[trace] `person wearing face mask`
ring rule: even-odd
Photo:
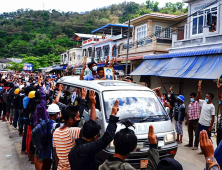
[[[92,72],[85,76],[84,77],[84,73],[86,68],[86,63],[84,63],[83,69],[80,76],[80,80],[85,80],[90,81],[96,79],[98,79],[97,70],[97,64],[94,62],[90,62],[89,64],[88,62],[88,67],[91,71]]]
[[[177,133],[177,137],[176,142],[177,140],[178,144],[181,144],[182,143],[183,131],[183,123],[185,116],[185,106],[184,102],[185,98],[183,95],[179,95],[177,98],[177,102],[175,102],[175,107],[173,115],[174,115],[175,124],[175,128]]]
[[[198,84],[198,95],[199,103],[201,108],[201,112],[199,120],[199,122],[197,130],[196,137],[199,144],[199,135],[202,130],[206,130],[208,134],[209,139],[211,139],[211,133],[214,122],[215,116],[215,107],[212,102],[213,98],[214,98],[214,94],[210,93],[207,93],[205,99],[206,100],[201,100],[202,96],[202,90],[201,86],[202,82],[201,79]],[[200,152],[199,155],[203,154],[204,153]]]
[[[219,105],[221,113],[219,119],[218,120],[217,135],[217,145],[219,145],[221,140],[222,140],[222,95],[220,91],[220,86],[221,88],[222,84],[221,84],[217,86],[217,92],[219,100]]]
[[[198,141],[196,137],[195,138],[194,145],[194,147],[193,146],[193,133],[194,131],[195,135],[196,136],[197,126],[198,128],[199,115],[200,111],[199,102],[197,100],[197,94],[195,93],[191,93],[190,96],[190,103],[188,107],[188,115],[186,120],[185,125],[188,125],[189,142],[185,147],[192,147],[194,148],[192,150],[197,150],[198,148]]]

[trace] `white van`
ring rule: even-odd
[[[88,90],[94,90],[96,93],[96,104],[98,123],[102,126],[101,134],[104,133],[108,124],[108,120],[111,113],[111,109],[115,101],[115,100],[119,100],[119,111],[117,115],[120,120],[125,119],[130,119],[135,125],[135,134],[137,135],[138,141],[137,149],[129,155],[126,161],[130,163],[134,167],[137,169],[141,169],[141,165],[147,158],[147,152],[149,148],[148,131],[149,125],[153,125],[158,141],[158,146],[160,158],[167,157],[174,157],[177,151],[178,144],[175,140],[175,133],[170,120],[165,110],[160,101],[153,91],[146,87],[132,83],[122,81],[112,80],[99,80],[89,81],[79,80],[79,77],[68,76],[60,79],[57,83],[64,85],[66,90],[68,89],[70,94],[75,91],[78,92],[81,88],[85,88]],[[112,142],[107,148],[97,155],[98,160],[102,162],[106,160],[107,156],[114,154],[114,147]],[[118,124],[117,131],[124,127],[120,123],[119,122]]]

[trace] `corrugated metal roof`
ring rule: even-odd
[[[197,56],[203,55],[214,54],[218,54],[222,53],[222,48],[216,48],[212,49],[206,49],[202,50],[190,51],[182,52],[170,53],[164,54],[150,55],[144,56],[143,60],[156,59],[172,58],[180,57],[184,57]]]
[[[97,29],[92,31],[91,33],[95,33],[109,27],[117,27],[124,28],[128,28],[128,25],[122,24],[107,24]],[[133,28],[133,26],[130,26],[130,28]]]

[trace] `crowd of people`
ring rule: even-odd
[[[56,83],[60,77],[60,75],[53,76],[49,74],[33,73],[23,73],[15,72],[0,75],[1,82],[0,85],[0,119],[4,122],[9,122],[22,138],[21,153],[26,154],[30,162],[35,164],[35,170],[48,170],[52,169],[65,170],[106,170],[110,169],[115,170],[134,170],[134,167],[125,161],[128,155],[135,150],[137,145],[137,137],[133,131],[134,125],[130,120],[120,121],[126,127],[117,132],[117,124],[120,120],[117,116],[119,102],[116,100],[113,106],[105,133],[101,136],[100,132],[101,126],[97,124],[96,107],[96,96],[95,92],[84,88],[80,90],[81,98],[75,100],[70,103],[60,102],[62,100],[67,101],[62,93],[63,85]],[[214,150],[213,145],[210,139],[210,134],[214,122],[215,108],[212,103],[213,98],[213,94],[208,93],[205,100],[201,100],[202,95],[201,82],[199,82],[198,89],[198,94],[191,92],[187,120],[189,135],[189,144],[185,146],[188,147],[198,148],[199,142],[203,154],[206,159],[206,170],[218,170],[220,168],[214,156]],[[160,94],[160,88],[153,89],[163,104],[168,110],[171,121],[174,117],[178,143],[182,143],[183,131],[183,123],[185,119],[185,111],[184,96],[180,95],[176,98],[173,92],[173,87],[171,87],[168,93]],[[183,168],[179,162],[171,158],[165,158],[160,160],[159,156],[157,136],[154,133],[154,127],[150,125],[147,137],[151,147],[148,151],[148,161],[147,170],[170,170],[174,169],[182,170]],[[90,80],[104,79],[104,68],[97,68],[96,63],[92,62],[87,65],[92,72],[84,77],[84,73],[86,66],[86,62],[79,80]],[[108,146],[113,141],[115,148],[115,154],[107,158],[106,162],[99,164],[96,160],[96,154]],[[89,112],[89,120],[83,119],[85,110]],[[125,77],[123,81],[133,82],[131,77]],[[109,66],[114,72],[113,65],[116,62],[112,60]],[[218,85],[218,95],[221,104],[222,98]],[[193,132],[196,133],[194,147],[193,146]],[[222,137],[218,136],[218,146]],[[218,127],[218,134],[222,130]],[[219,127],[222,127],[220,118]]]
[[[213,103],[214,95],[213,93],[207,93],[204,100],[202,98],[202,83],[201,79],[198,83],[198,93],[192,92],[190,95],[190,102],[188,106],[188,111],[186,115],[185,97],[182,95],[175,96],[172,90],[173,86],[170,87],[168,94],[160,92],[161,87],[158,87],[153,90],[161,101],[172,121],[174,119],[176,134],[177,132],[177,138],[178,144],[182,144],[183,130],[183,124],[185,121],[185,125],[188,126],[188,131],[189,143],[184,146],[192,149],[193,150],[198,150],[198,146],[202,139],[201,138],[200,134],[204,132],[207,136],[209,140],[208,142],[212,143],[211,136],[213,129],[217,130],[217,145],[218,147],[216,151],[218,159],[221,163],[221,158],[222,153],[218,154],[218,149],[221,152],[222,138],[222,95],[220,91],[222,84],[217,84],[217,93],[219,101],[218,108],[221,112],[217,117],[217,121],[215,121],[215,107]],[[200,155],[204,154],[203,150],[197,154]],[[217,125],[217,127],[213,126]]]

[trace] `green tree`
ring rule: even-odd
[[[10,62],[8,67],[6,68],[9,69],[16,71],[22,71],[24,65],[23,64],[23,63]]]

